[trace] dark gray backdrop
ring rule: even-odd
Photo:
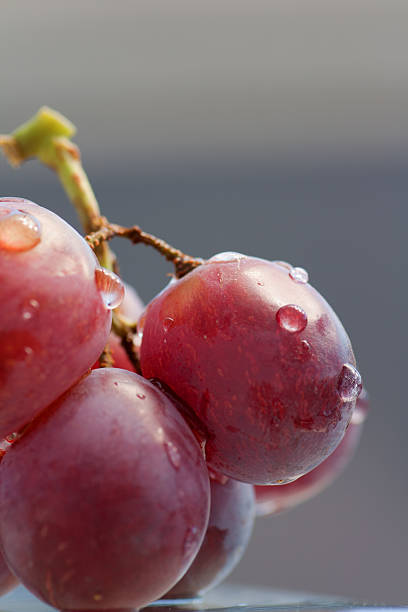
[[[247,554],[232,577],[232,581],[353,596],[379,602],[406,603],[407,515],[408,504],[406,435],[408,423],[406,402],[407,332],[406,240],[408,181],[408,73],[406,29],[408,6],[404,1],[251,0],[93,1],[58,2],[46,0],[36,2],[0,1],[0,132],[9,131],[44,103],[60,109],[79,126],[78,139],[86,166],[105,214],[120,223],[141,225],[189,253],[206,257],[221,250],[234,250],[289,262],[308,268],[312,282],[334,306],[350,334],[364,379],[372,397],[372,411],[358,452],[349,470],[326,493],[285,515],[259,521]],[[33,162],[15,173],[0,159],[0,194],[26,196],[77,223],[54,176]],[[115,244],[124,276],[147,301],[163,286],[169,267],[145,247]]]

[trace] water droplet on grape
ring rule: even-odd
[[[362,387],[362,383],[361,376],[358,371],[353,365],[347,363],[343,365],[337,384],[337,389],[342,400],[348,402],[355,400],[360,394]]]
[[[163,323],[163,327],[165,332],[167,332],[173,325],[175,321],[173,317],[168,316],[164,319]]]
[[[291,333],[303,331],[307,324],[307,315],[301,307],[292,304],[288,304],[280,308],[276,314],[276,318],[278,323],[281,328]]]
[[[31,355],[33,353],[33,349],[31,347],[27,346],[24,347],[24,353],[25,351],[26,355]]]
[[[168,457],[172,465],[177,469],[179,468],[181,461],[181,459],[179,451],[177,447],[170,441],[166,441],[164,446]]]
[[[41,228],[40,223],[33,215],[18,210],[14,211],[0,217],[0,248],[10,251],[21,252],[29,250],[35,247],[41,240]]]
[[[190,556],[192,552],[196,545],[198,537],[198,527],[189,527],[186,533],[183,544],[183,552],[185,557]]]
[[[139,399],[144,400],[146,397],[146,395],[142,393],[137,393],[136,395]]]
[[[308,282],[309,278],[308,273],[304,268],[298,267],[292,267],[289,273],[289,276],[296,282],[300,284],[305,284]]]
[[[22,317],[24,320],[28,320],[32,318],[37,311],[39,307],[39,303],[38,301],[34,299],[30,299],[27,304],[23,306]]]
[[[138,351],[140,350],[142,342],[143,336],[143,332],[142,330],[138,330],[133,339],[133,344]]]
[[[241,260],[242,259],[246,257],[246,256],[240,253],[234,252],[224,252],[216,254],[209,259],[209,262],[224,262],[224,263]]]
[[[17,431],[6,436],[6,441],[11,444],[12,443],[16,440],[18,436]]]
[[[104,303],[107,309],[111,310],[119,306],[123,300],[125,291],[124,284],[118,276],[112,272],[104,268],[97,268],[95,271],[95,278],[97,287],[101,294]]]

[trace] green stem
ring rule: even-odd
[[[34,157],[54,170],[57,174],[69,198],[76,210],[85,233],[89,233],[100,228],[102,224],[100,209],[94,193],[82,165],[78,147],[68,139],[75,134],[76,129],[74,125],[61,114],[47,107],[42,107],[35,116],[15,130],[11,135],[0,136],[0,145],[11,165],[18,166],[28,159]],[[96,251],[98,259],[102,265],[110,270],[116,270],[116,259],[107,244],[101,244]]]

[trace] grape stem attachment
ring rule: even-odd
[[[107,221],[105,218],[101,218],[102,227],[96,231],[87,235],[85,238],[91,248],[95,250],[104,242],[116,237],[126,238],[134,244],[142,243],[152,247],[160,253],[169,261],[173,263],[175,267],[175,274],[176,278],[181,278],[203,263],[203,259],[190,256],[175,248],[170,245],[163,240],[142,230],[139,226],[135,225],[129,228],[124,227]]]
[[[180,278],[202,263],[202,260],[193,258],[170,246],[162,240],[144,232],[138,227],[126,228],[110,223],[102,216],[97,200],[82,164],[79,148],[70,140],[76,133],[76,127],[65,117],[56,111],[45,106],[38,111],[36,115],[20,126],[11,135],[0,135],[0,148],[12,166],[17,167],[30,158],[35,158],[56,172],[67,195],[76,210],[87,237],[88,244],[92,247],[101,265],[110,271],[119,272],[116,257],[109,247],[108,241],[116,235],[129,239],[134,243],[142,242],[151,246],[157,250],[175,265],[176,277]],[[119,308],[112,311],[112,331],[121,338],[121,342],[137,372],[140,372],[139,358],[134,341],[137,330],[137,325],[122,315]],[[107,346],[101,356],[100,363],[107,367],[112,363],[109,346]]]

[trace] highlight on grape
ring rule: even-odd
[[[46,106],[10,135],[0,136],[0,145],[8,161],[17,167],[32,157],[54,170],[78,213],[84,237],[51,211],[20,197],[0,197],[0,283],[3,298],[0,305],[0,539],[0,595],[21,583],[41,600],[60,610],[133,610],[159,599],[196,598],[223,580],[239,562],[248,543],[256,516],[274,515],[306,501],[331,483],[352,459],[369,406],[348,335],[332,308],[309,282],[308,272],[299,266],[226,251],[207,260],[187,255],[136,225],[126,228],[103,217],[81,162],[79,150],[72,140],[76,128],[64,117]],[[110,241],[116,237],[151,246],[175,265],[173,279],[146,307],[135,290],[121,280]]]

